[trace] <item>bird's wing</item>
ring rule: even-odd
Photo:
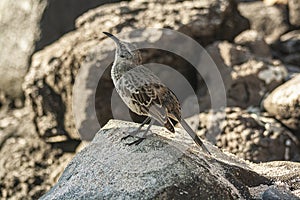
[[[148,84],[139,89],[137,93],[132,93],[132,99],[133,103],[142,108],[143,111],[158,121],[168,129],[172,132],[174,132],[174,126],[170,119],[171,118],[177,121],[181,120],[180,119],[180,107],[178,101],[176,97],[165,85],[159,84],[151,83],[153,84]]]
[[[119,80],[119,84],[121,92],[123,92],[123,96],[127,96],[131,101],[134,108],[139,109],[145,115],[149,115],[167,127],[170,131],[174,132],[172,123],[171,123],[169,117],[179,122],[180,116],[180,105],[174,93],[162,83],[158,77],[150,70],[144,66],[140,66],[132,69],[125,73]]]

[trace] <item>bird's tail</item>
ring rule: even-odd
[[[210,155],[212,154],[208,151],[208,150],[204,144],[201,140],[192,129],[183,118],[182,120],[181,118],[180,123],[181,125],[190,136],[192,137],[196,144],[200,146],[204,151]]]

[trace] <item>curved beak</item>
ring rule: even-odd
[[[116,37],[110,33],[106,32],[102,32],[109,37],[113,40],[114,40],[115,43],[119,46],[120,46],[120,40]]]

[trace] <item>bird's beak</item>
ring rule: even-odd
[[[120,40],[116,37],[110,33],[106,32],[102,32],[109,37],[113,40],[114,40],[115,43],[119,46],[120,46]]]

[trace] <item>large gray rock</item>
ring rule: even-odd
[[[277,120],[265,113],[261,113],[256,109],[243,110],[237,107],[228,107],[223,111],[212,111],[200,113],[199,115],[189,118],[189,122],[194,125],[197,130],[199,135],[203,136],[212,143],[223,149],[225,149],[241,158],[257,163],[277,160],[300,161],[300,144],[297,138],[288,130],[280,124]]]
[[[289,15],[289,20],[292,25],[297,26],[299,27],[300,25],[300,1],[298,0],[290,0],[288,1]]]
[[[13,99],[22,97],[23,94],[21,86],[25,75],[29,67],[32,54],[36,51],[51,43],[67,32],[74,29],[75,25],[75,19],[81,14],[85,12],[89,9],[101,5],[106,2],[112,2],[114,1],[92,0],[80,1],[66,0],[62,1],[58,0],[43,0],[39,1],[29,0],[19,1],[1,0],[0,5],[0,46],[2,47],[0,50],[0,72],[1,76],[0,83],[0,90],[3,90],[8,97]]]
[[[95,123],[90,123],[98,117],[100,125],[104,125],[108,120],[112,118],[111,101],[113,86],[110,76],[109,66],[113,60],[114,45],[104,40],[103,30],[117,34],[121,31],[123,35],[129,35],[130,31],[147,26],[161,28],[167,27],[184,33],[204,44],[212,41],[216,38],[225,39],[232,39],[240,32],[248,28],[247,21],[239,15],[234,1],[223,0],[221,1],[201,1],[197,2],[183,1],[160,2],[155,1],[143,2],[137,1],[125,2],[121,4],[111,4],[88,11],[76,21],[77,30],[65,36],[54,44],[35,54],[32,58],[32,64],[25,80],[24,87],[27,102],[32,108],[35,114],[34,119],[39,134],[46,138],[58,135],[65,135],[69,138],[78,138],[72,113],[73,85],[76,78],[76,87],[80,88],[76,108],[82,116],[77,127],[92,127],[92,131],[87,131],[85,139],[91,139],[99,128],[98,126],[93,127]],[[189,63],[178,60],[173,55],[164,57],[159,53],[150,52],[145,55],[145,62],[159,61],[163,64],[170,66],[180,66],[176,70],[188,76],[189,81],[195,86],[196,81],[195,70],[189,67]],[[95,99],[96,105],[82,105],[85,100]],[[97,117],[85,114],[94,109],[97,113]],[[187,52],[187,47],[180,43],[180,50]],[[166,35],[159,35],[153,38],[157,41]],[[142,35],[138,39],[152,40]],[[75,78],[80,68],[82,76]],[[97,79],[97,75],[102,77]]]
[[[266,165],[257,165],[237,159],[232,155],[223,153],[215,147],[205,142],[211,152],[212,156],[203,153],[182,129],[177,129],[175,134],[171,134],[161,127],[154,126],[152,130],[155,135],[149,137],[139,145],[127,146],[125,143],[130,141],[120,141],[126,132],[137,128],[137,124],[129,123],[122,121],[110,121],[95,137],[89,146],[76,155],[66,168],[56,185],[40,199],[157,199],[260,199],[264,192],[271,188],[279,194],[284,186],[289,199],[297,199],[294,192],[300,188],[298,184],[290,186],[294,183],[288,181],[298,180],[300,166],[296,163],[282,163],[281,167],[291,168],[279,170],[277,163]],[[285,183],[280,181],[285,179]],[[280,178],[282,174],[286,175]]]
[[[238,106],[244,108],[251,106],[259,106],[265,94],[271,91],[285,80],[287,76],[287,71],[284,65],[279,60],[275,60],[258,56],[252,53],[248,46],[251,46],[248,42],[242,42],[242,39],[236,39],[241,43],[247,45],[243,46],[230,43],[226,41],[218,41],[206,47],[206,49],[218,67],[224,81],[227,97],[227,106]],[[211,94],[207,93],[203,97],[203,104],[206,104],[208,97]],[[200,80],[198,84],[201,84]],[[237,38],[242,38],[238,36]]]
[[[251,25],[251,29],[253,29],[264,35],[267,43],[272,43],[279,39],[280,36],[287,31],[289,27],[288,24],[287,8],[283,5],[279,6],[279,5],[268,6],[262,1],[255,1],[253,2],[247,2],[239,3],[238,8],[242,15],[248,19],[249,19]]]
[[[278,87],[268,95],[263,104],[268,113],[274,116],[289,128],[293,130],[298,137],[300,137],[300,106],[299,108],[300,100],[300,89],[299,91],[300,83],[300,75],[295,76],[295,77]]]

